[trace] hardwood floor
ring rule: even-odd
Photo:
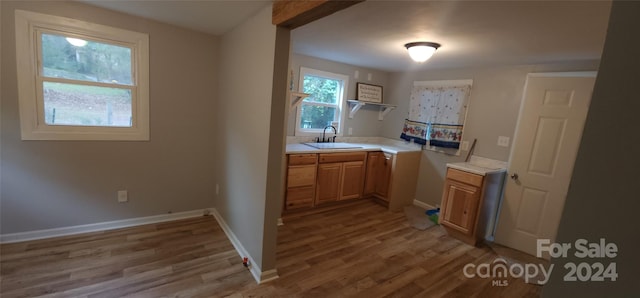
[[[34,297],[39,296],[62,297],[224,297],[341,297],[346,296],[385,297],[538,297],[541,287],[524,283],[521,279],[509,278],[507,287],[492,286],[492,279],[465,278],[462,269],[467,263],[491,263],[498,255],[488,247],[476,248],[447,236],[439,226],[422,231],[410,227],[402,213],[389,213],[385,208],[365,199],[341,208],[333,208],[317,214],[297,213],[284,218],[284,226],[279,227],[277,258],[279,279],[258,285],[212,216],[117,230],[11,244],[0,245],[1,297]]]

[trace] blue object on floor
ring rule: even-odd
[[[426,215],[430,215],[429,216],[434,214],[439,213],[440,209],[441,208],[436,208],[438,209],[430,209],[425,211]]]

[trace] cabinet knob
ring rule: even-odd
[[[514,180],[518,180],[519,177],[517,173],[514,173],[509,177]]]

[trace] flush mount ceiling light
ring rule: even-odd
[[[87,45],[88,42],[86,40],[75,38],[67,37],[66,40],[71,44],[78,47],[82,47],[86,45]]]
[[[422,63],[430,58],[441,45],[437,43],[431,42],[412,42],[404,45],[408,51],[410,56],[414,61]]]

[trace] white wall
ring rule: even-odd
[[[271,24],[271,4],[257,14],[221,37],[219,61],[218,102],[214,116],[216,120],[217,148],[215,155],[219,162],[217,168],[215,181],[210,182],[220,184],[220,192],[215,201],[216,208],[258,266],[262,266],[263,260],[264,223],[273,220],[274,227],[277,219],[265,218],[268,162],[272,96],[272,91],[276,37],[276,27]],[[277,235],[267,235],[275,239]],[[266,270],[272,268],[260,268]]]
[[[475,138],[477,142],[474,154],[480,156],[504,161],[508,161],[510,148],[501,147],[497,146],[498,136],[506,136],[512,139],[515,131],[524,84],[527,73],[534,72],[561,71],[595,70],[597,66],[597,61],[585,61],[562,64],[529,66],[514,66],[494,68],[460,69],[437,70],[421,72],[393,73],[389,76],[388,95],[389,103],[398,105],[397,109],[388,114],[384,121],[384,125],[381,131],[381,136],[398,140],[405,120],[408,115],[410,92],[414,81],[472,79],[473,81],[463,139],[470,142]],[[446,163],[464,161],[467,151],[462,151],[460,156],[452,156],[441,153],[425,150],[422,155],[416,192],[416,199],[433,206],[440,203],[446,168]]]
[[[375,70],[341,63],[308,56],[297,54],[291,54],[291,68],[294,73],[294,80],[295,90],[299,90],[299,77],[300,67],[305,67],[345,75],[349,77],[349,83],[347,95],[347,99],[356,99],[356,83],[359,82],[383,86],[383,100],[387,102],[388,73],[383,71]],[[344,136],[347,136],[348,128],[351,127],[353,132],[353,136],[378,136],[384,123],[378,120],[378,109],[367,107],[362,108],[353,119],[348,119],[348,110],[349,106],[345,103],[344,107],[347,114],[344,127],[345,131]],[[294,136],[296,110],[292,109],[289,114],[287,135]],[[359,78],[355,77],[355,71],[359,71]],[[368,74],[371,74],[371,80],[368,80]]]

